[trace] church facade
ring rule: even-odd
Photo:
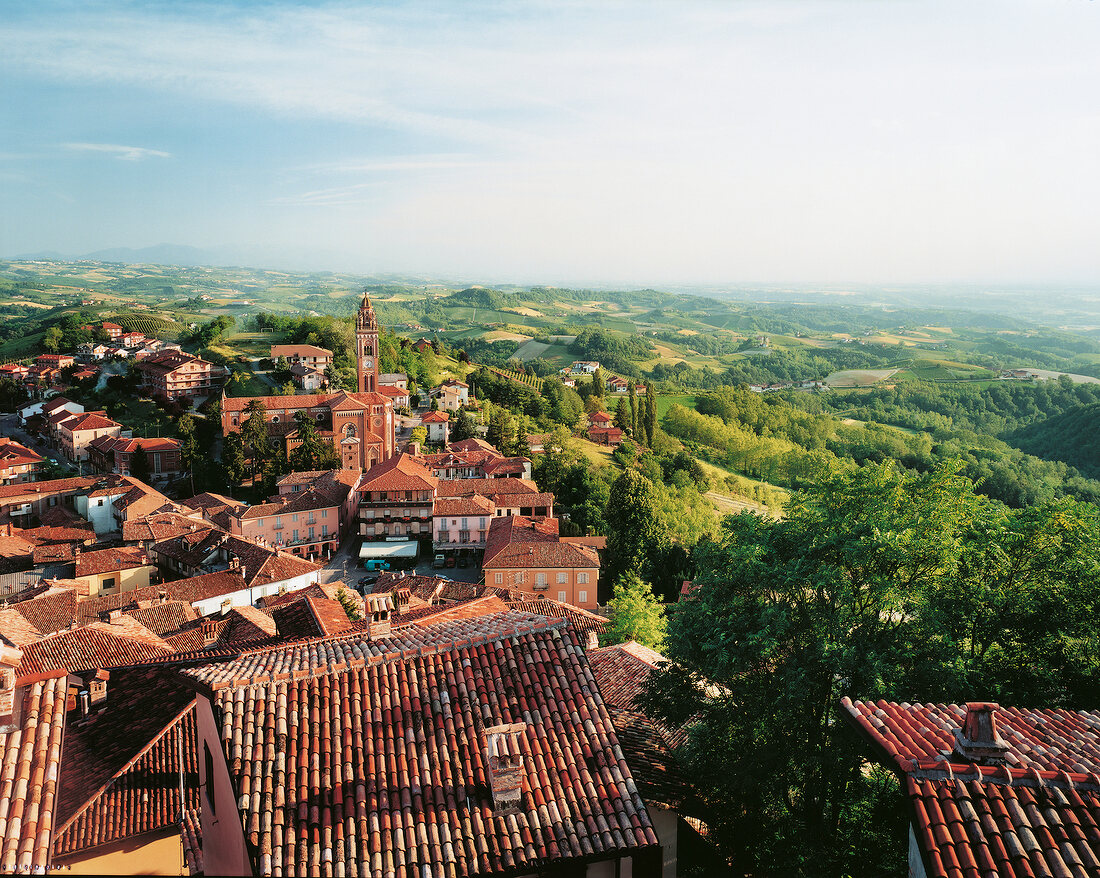
[[[248,417],[247,408],[254,399],[263,404],[270,437],[280,441],[288,455],[299,443],[297,414],[301,413],[311,421],[322,439],[333,444],[343,468],[365,470],[392,457],[395,452],[395,425],[392,399],[378,391],[378,367],[379,329],[375,313],[368,297],[364,296],[356,320],[357,392],[340,391],[333,393],[289,396],[223,397],[221,414],[223,435],[239,431],[241,425]]]

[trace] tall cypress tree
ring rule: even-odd
[[[657,416],[656,396],[654,386],[650,382],[646,388],[645,430],[647,438],[647,444],[652,447],[655,435]]]
[[[629,395],[630,415],[630,431],[633,436],[638,436],[639,419],[639,415],[636,397],[633,386]]]

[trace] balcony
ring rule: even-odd
[[[536,582],[533,587],[533,591],[547,591],[549,588],[549,584],[544,582],[540,583]]]

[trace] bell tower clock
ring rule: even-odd
[[[358,379],[358,392],[376,392],[378,387],[378,363],[379,331],[376,316],[368,297],[364,295],[356,320],[356,336]]]

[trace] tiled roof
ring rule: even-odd
[[[496,596],[483,596],[465,600],[422,607],[400,615],[393,617],[393,626],[400,627],[411,624],[421,627],[460,620],[474,619],[509,610],[509,606]]]
[[[80,600],[76,605],[74,614],[77,625],[85,625],[99,620],[101,613],[117,610],[136,609],[140,603],[156,602],[166,587],[159,585],[151,585],[124,592],[100,595]]]
[[[258,874],[288,874],[325,868],[337,874],[452,875],[536,872],[550,864],[577,869],[584,860],[629,855],[658,842],[581,648],[564,624],[508,612],[474,620],[410,629],[372,643],[361,636],[273,650],[185,673],[214,688],[229,769],[240,797],[242,822]],[[528,722],[514,739],[522,759],[520,800],[514,811],[493,804],[484,728]]]
[[[174,600],[181,600],[190,604],[242,590],[246,587],[246,583],[238,570],[225,570],[166,583],[161,586]]]
[[[167,512],[136,520],[123,522],[122,533],[124,542],[157,542],[170,539],[198,530],[208,530],[210,526],[207,522],[178,513]]]
[[[409,589],[412,595],[422,600],[430,602],[439,597],[446,583],[451,581],[443,577],[407,574],[403,571],[381,571],[371,590],[374,593],[388,592],[405,588]]]
[[[599,569],[600,562],[595,549],[558,542],[547,543],[532,542],[528,543],[512,543],[503,547],[489,559],[487,550],[482,569],[497,568],[519,569],[538,568]]]
[[[63,524],[56,524],[52,525],[44,523],[39,527],[21,530],[13,530],[12,534],[37,544],[84,542],[96,540],[96,535],[92,524],[82,519],[77,519]]]
[[[522,493],[500,492],[490,492],[488,495],[498,508],[549,508],[553,506],[555,495],[551,493]]]
[[[168,648],[167,644],[154,632],[148,628],[132,615],[119,613],[113,616],[109,616],[107,620],[102,620],[90,623],[87,627],[91,629],[104,631],[111,634],[127,638],[158,648]]]
[[[0,468],[8,466],[28,464],[43,460],[42,456],[19,443],[6,437],[0,437]]]
[[[271,356],[274,360],[280,357],[306,356],[311,357],[323,356],[332,357],[334,352],[322,347],[306,344],[290,344],[286,345],[271,345]]]
[[[72,419],[64,422],[64,429],[70,432],[74,432],[82,430],[101,429],[121,427],[119,423],[100,414],[93,412],[83,414],[75,415]]]
[[[226,624],[219,637],[219,641],[227,644],[252,641],[277,636],[279,632],[274,619],[268,614],[251,606],[235,607],[223,617]]]
[[[609,619],[570,604],[549,599],[508,601],[508,606],[519,611],[541,615],[554,618],[563,618],[568,620],[582,637],[590,632],[603,633],[609,625]]]
[[[381,463],[375,465],[365,472],[361,487],[366,491],[421,490],[435,490],[440,481],[412,455],[400,453]]]
[[[194,693],[174,682],[170,676],[148,669],[110,671],[106,704],[91,722],[70,724],[65,735],[61,764],[57,809],[58,831],[54,837],[54,855],[61,857],[179,823],[181,815],[180,789],[182,784],[187,807],[198,807],[198,789]]]
[[[436,499],[433,508],[433,515],[438,517],[453,516],[489,516],[493,514],[496,506],[490,500],[478,495],[463,497],[441,497]]]
[[[136,620],[148,629],[158,635],[162,635],[178,631],[188,622],[196,619],[197,615],[189,603],[185,601],[173,600],[151,606],[126,611],[126,615]]]
[[[24,496],[37,497],[69,492],[78,492],[89,489],[101,483],[112,483],[117,484],[118,477],[76,477],[28,483],[0,486],[0,498],[4,499]]]
[[[191,363],[198,363],[208,367],[214,364],[179,350],[170,350],[141,360],[136,366],[143,371],[154,372],[167,375]]]
[[[76,614],[77,600],[76,592],[71,589],[51,588],[29,599],[11,603],[10,608],[21,614],[27,621],[44,634],[48,634],[67,628],[71,625]]]
[[[151,566],[147,557],[144,553],[137,550],[126,548],[109,548],[100,550],[81,553],[76,561],[76,571],[75,576],[79,578],[106,573],[131,569],[146,566]]]
[[[588,659],[606,705],[611,713],[629,764],[636,778],[641,792],[646,800],[681,812],[695,797],[674,763],[672,749],[685,741],[683,730],[671,730],[651,720],[634,702],[651,670],[666,659],[660,654],[635,642],[630,642],[588,651]]]
[[[99,668],[108,668],[139,663],[166,653],[171,649],[166,643],[159,647],[146,640],[140,640],[92,626],[57,632],[25,647],[19,672],[21,676],[62,669],[72,673]]]
[[[338,507],[344,499],[326,491],[311,487],[297,493],[280,495],[278,501],[255,505],[241,510],[233,515],[242,521],[253,520],[278,515],[312,511],[329,508]]]
[[[482,438],[470,438],[450,443],[447,447],[448,451],[463,452],[478,450],[490,451],[494,453],[498,453],[495,447]]]
[[[423,423],[446,423],[449,421],[449,417],[448,413],[439,411],[431,411],[422,416],[421,421]]]
[[[180,446],[177,440],[165,437],[127,438],[119,437],[101,436],[91,442],[90,445],[105,453],[111,452],[118,453],[132,453],[140,445],[144,452],[167,451],[178,450]]]
[[[22,647],[41,638],[44,634],[38,629],[23,615],[14,609],[2,608],[0,612],[0,637],[17,647]]]
[[[440,480],[437,489],[437,496],[463,496],[478,494],[491,497],[497,494],[540,494],[539,488],[533,481],[525,478],[511,478],[495,479],[483,478],[481,479],[466,479]]]
[[[191,876],[204,875],[204,863],[202,849],[202,825],[200,808],[188,808],[184,810],[181,828],[181,845],[183,849],[185,867]]]
[[[251,400],[256,399],[263,403],[266,410],[285,410],[322,407],[361,408],[370,405],[393,405],[388,397],[373,392],[355,393],[341,391],[337,393],[285,396],[239,397],[228,397],[223,401],[222,412],[243,412]]]
[[[913,829],[928,875],[946,878],[968,878],[972,875],[1027,876],[1083,876],[1100,874],[1100,711],[1032,710],[985,705],[899,704],[888,702],[854,702],[844,697],[840,712],[875,749],[875,755],[904,779]],[[970,749],[983,739],[1001,756],[992,760]],[[974,711],[974,727],[967,721],[970,708]]]
[[[55,821],[57,782],[56,767],[60,761],[66,703],[67,681],[64,673],[37,680],[17,689],[15,697],[20,706],[21,727],[13,731],[0,733],[0,790],[4,791],[0,803],[0,872],[44,873],[49,859],[50,840]]]
[[[336,600],[327,597],[321,598],[307,596],[304,601],[315,621],[322,635],[338,634],[351,628],[354,624],[341,604]]]
[[[227,507],[236,508],[248,505],[242,501],[236,500],[227,496],[209,492],[205,492],[182,501],[183,505],[187,506],[193,509],[200,510],[212,507]]]

